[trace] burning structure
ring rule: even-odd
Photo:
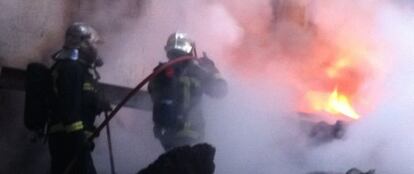
[[[186,30],[200,42],[198,46],[208,51],[230,80],[231,95],[223,102],[209,102],[208,139],[217,149],[215,162],[217,173],[307,173],[311,171],[345,171],[352,167],[364,169],[376,168],[378,172],[412,174],[412,139],[406,132],[412,132],[412,94],[412,39],[412,3],[401,0],[344,1],[278,0],[242,1],[233,0],[215,1],[150,1],[89,2],[73,1],[61,4],[45,0],[38,0],[36,5],[6,1],[2,2],[3,14],[0,41],[0,64],[22,69],[29,61],[38,60],[48,62],[48,54],[55,49],[64,26],[74,20],[83,20],[93,24],[103,31],[105,44],[102,56],[117,59],[107,59],[107,67],[102,74],[104,82],[124,86],[131,86],[144,75],[149,73],[162,55],[156,51],[162,49],[162,43],[166,35],[176,30]],[[13,132],[2,137],[3,164],[0,168],[0,173],[40,171],[48,167],[46,163],[38,164],[48,159],[43,145],[27,143],[28,132],[21,126],[22,93],[5,87],[2,80],[0,112],[3,132]],[[120,172],[136,171],[146,166],[163,151],[154,142],[151,132],[151,120],[144,108],[149,108],[148,103],[137,99],[128,106],[142,106],[137,110],[125,109],[113,123],[114,131],[114,146]],[[108,172],[106,142],[98,139],[95,156],[100,172]],[[129,89],[104,84],[115,102]],[[309,147],[304,141],[310,136],[321,144]],[[38,14],[30,16],[45,16],[41,22],[26,14]],[[34,160],[36,164],[22,159],[27,156]],[[387,67],[398,67],[389,73]],[[41,4],[48,4],[48,10]],[[382,81],[386,76],[387,84]]]
[[[213,174],[215,169],[214,158],[215,152],[215,148],[208,144],[198,144],[191,147],[187,146],[179,147],[171,150],[162,155],[153,163],[144,169],[137,173],[139,174],[200,174]]]
[[[357,120],[372,107],[369,96],[364,94],[364,86],[367,79],[371,78],[374,71],[378,71],[372,61],[369,49],[372,47],[373,43],[363,38],[357,33],[349,30],[345,27],[335,31],[329,28],[332,22],[327,16],[323,16],[327,11],[324,7],[332,4],[306,0],[287,1],[281,0],[272,0],[270,8],[256,9],[254,14],[263,17],[252,24],[250,19],[256,16],[244,16],[243,12],[235,10],[233,11],[244,32],[239,44],[231,53],[234,58],[230,60],[236,71],[240,71],[250,79],[265,79],[275,86],[286,85],[294,91],[297,103],[294,109],[298,112],[301,117],[305,115],[311,117],[305,119],[309,126],[315,128],[309,128],[312,137],[319,135],[324,137],[341,138],[343,133],[344,126]],[[342,25],[348,25],[345,21]],[[356,22],[366,22],[362,20]]]

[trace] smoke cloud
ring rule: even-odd
[[[216,173],[306,173],[312,171],[344,171],[355,166],[363,169],[376,168],[378,173],[390,173],[409,174],[414,172],[412,165],[414,153],[412,136],[414,93],[412,46],[414,25],[412,15],[412,3],[407,1],[376,0],[358,1],[335,0],[327,1],[299,0],[260,0],[254,1],[222,0],[171,0],[135,1],[124,0],[115,2],[82,2],[71,7],[77,10],[72,19],[89,22],[95,26],[102,35],[105,43],[99,48],[106,65],[101,69],[103,81],[120,85],[133,86],[152,70],[161,61],[166,61],[163,49],[167,36],[174,31],[187,32],[196,42],[199,54],[205,50],[214,61],[228,81],[230,91],[227,97],[221,100],[205,98],[205,115],[207,123],[207,141],[217,146]],[[350,122],[344,139],[317,145],[311,143],[298,112],[312,112],[303,101],[309,90],[328,92],[336,87],[349,97],[362,119]],[[130,173],[146,166],[162,152],[158,142],[152,135],[151,113],[126,109],[112,122],[117,169],[121,173]],[[39,43],[33,41],[24,46],[21,35],[17,40],[3,35],[0,42],[1,64],[20,66],[39,58],[27,50],[19,60],[9,58],[14,56],[17,49],[37,50]],[[98,171],[108,171],[105,134],[97,140],[97,148],[94,155]],[[58,38],[69,21],[59,24],[45,23],[50,27],[47,42]],[[21,22],[28,26],[37,26],[36,18]],[[10,22],[15,15],[1,15],[3,21]],[[58,21],[58,17],[51,15],[50,21]],[[56,8],[63,8],[64,4],[55,4]],[[52,46],[43,46],[50,50],[57,49]],[[34,27],[30,33],[36,33],[38,28]],[[9,28],[1,32],[10,33]],[[50,12],[58,14],[58,10]],[[6,3],[10,6],[15,2]],[[342,59],[348,60],[341,64]]]
[[[412,169],[408,163],[412,160],[407,149],[411,141],[407,133],[411,122],[407,105],[412,102],[412,96],[406,91],[410,70],[404,57],[412,55],[409,48],[411,44],[405,43],[411,34],[406,33],[411,27],[408,10],[402,12],[398,3],[389,1],[369,1],[361,2],[339,1],[322,2],[310,1],[259,1],[253,2],[212,1],[201,5],[208,11],[209,7],[219,7],[223,10],[225,17],[217,18],[210,25],[219,27],[223,20],[228,26],[222,29],[220,37],[226,44],[217,47],[218,42],[208,34],[215,32],[207,27],[197,28],[199,18],[189,15],[186,22],[194,26],[189,27],[190,34],[195,31],[196,41],[206,44],[205,48],[217,55],[212,57],[219,65],[229,81],[231,90],[228,97],[221,101],[207,100],[209,140],[217,146],[217,173],[304,173],[317,170],[334,171],[344,171],[352,167],[358,167],[363,169],[376,168],[379,173],[393,172],[402,173],[410,173]],[[312,145],[301,128],[300,121],[295,113],[301,98],[306,90],[325,87],[329,89],[339,84],[345,93],[351,95],[358,110],[362,115],[362,119],[351,123],[345,139],[318,146]],[[353,62],[349,68],[339,72],[342,76],[330,81],[323,77],[324,67],[344,57]],[[186,9],[193,12],[198,6],[188,5]]]

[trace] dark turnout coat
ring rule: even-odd
[[[85,174],[95,174],[96,172],[92,160],[90,152],[93,148],[93,144],[86,141],[87,137],[94,129],[94,124],[95,118],[103,109],[110,105],[101,96],[97,88],[97,82],[90,70],[88,65],[79,60],[63,59],[65,60],[58,60],[53,69],[52,74],[54,82],[53,86],[56,97],[56,102],[54,108],[54,112],[50,119],[48,128],[49,136],[49,148],[51,155],[51,162],[52,174],[59,174],[66,170],[69,164],[76,157],[75,162],[70,173]]]
[[[191,140],[176,144],[179,138],[197,140],[201,140],[204,134],[204,120],[202,114],[201,101],[204,94],[214,97],[223,97],[227,92],[227,84],[220,76],[219,72],[212,61],[206,57],[194,60],[190,60],[182,63],[176,64],[166,69],[149,82],[148,89],[153,102],[153,110],[154,132],[156,137],[160,138],[163,145],[170,144],[170,146],[176,146],[193,142]],[[154,69],[160,68],[161,64]]]

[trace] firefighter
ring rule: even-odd
[[[177,32],[170,35],[164,48],[169,61],[185,56],[193,56],[194,58],[173,65],[164,70],[158,75],[153,78],[149,83],[148,88],[153,104],[153,119],[154,125],[153,129],[155,137],[159,139],[164,149],[168,150],[175,147],[185,145],[192,145],[202,141],[204,136],[204,120],[202,115],[201,104],[202,96],[206,94],[212,97],[219,98],[224,97],[227,92],[227,83],[220,75],[218,70],[214,64],[214,62],[205,55],[203,57],[195,59],[195,45],[189,37],[184,33]],[[154,69],[156,70],[164,64],[162,62]]]
[[[95,30],[87,24],[81,23],[74,23],[66,30],[64,47],[53,56],[56,62],[52,68],[53,86],[56,98],[55,99],[56,103],[53,107],[53,113],[48,124],[48,141],[51,158],[51,174],[58,174],[64,173],[70,163],[74,163],[69,173],[84,174],[94,174],[96,173],[91,154],[93,147],[93,143],[90,143],[86,140],[94,129],[94,125],[95,117],[103,111],[110,110],[110,105],[101,96],[97,88],[97,80],[99,76],[95,68],[100,64],[97,58],[97,44],[99,40],[98,36]]]

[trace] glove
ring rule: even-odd
[[[154,136],[158,139],[162,138],[162,137],[164,134],[164,129],[159,126],[154,126],[153,129]]]
[[[102,112],[108,112],[112,111],[112,107],[109,101],[108,101],[104,99],[100,99],[98,102],[98,107],[99,113]]]
[[[188,123],[185,119],[184,121],[184,118],[177,118],[175,128],[177,130],[181,130],[185,128],[187,128],[185,127],[189,124]]]
[[[199,78],[200,80],[208,82],[209,81],[214,80],[215,75],[219,73],[218,69],[216,68],[214,63],[211,59],[207,57],[206,53],[203,53],[203,57],[197,59],[195,63],[195,66],[190,66],[193,68],[189,71],[195,74],[195,76]]]
[[[93,150],[95,145],[94,144],[93,142],[89,141],[88,140],[86,136],[84,131],[77,131],[75,132],[69,133],[69,137],[70,135],[72,139],[73,142],[74,140],[74,145],[75,145],[77,150],[80,151],[86,150],[91,151]]]
[[[218,69],[215,67],[215,63],[209,58],[205,52],[203,52],[203,57],[202,57],[198,59],[197,58],[200,67],[205,71],[208,73],[213,74],[218,73]]]

